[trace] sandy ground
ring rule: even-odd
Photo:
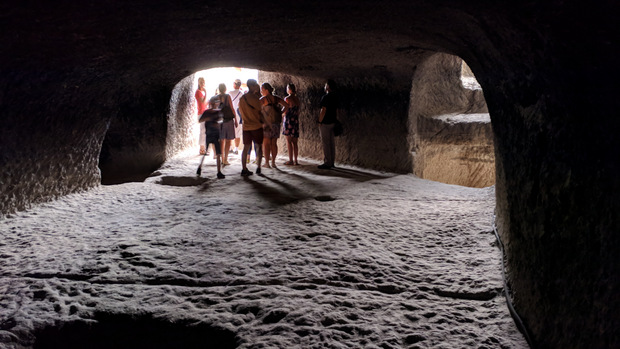
[[[474,189],[426,181],[413,176],[377,172],[350,167],[318,171],[315,161],[303,160],[302,165],[263,169],[262,176],[241,177],[238,156],[231,156],[232,165],[225,168],[226,180],[215,179],[215,161],[207,157],[201,179],[195,175],[200,156],[186,154],[165,164],[155,175],[143,183],[102,186],[0,219],[0,346],[10,348],[195,348],[528,348],[512,319],[502,296],[501,257],[492,229],[494,188]]]

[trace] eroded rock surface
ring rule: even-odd
[[[618,297],[620,266],[615,260],[620,253],[620,169],[617,159],[620,146],[620,103],[616,88],[620,73],[617,67],[619,7],[609,2],[587,4],[561,1],[489,2],[481,3],[459,0],[298,2],[293,6],[266,6],[258,2],[241,1],[233,8],[203,2],[139,1],[78,2],[66,0],[47,2],[28,0],[1,4],[0,45],[0,107],[3,125],[0,129],[0,211],[4,214],[72,192],[93,188],[100,179],[98,167],[135,165],[135,171],[147,173],[162,163],[168,151],[168,108],[174,86],[195,71],[220,66],[242,66],[319,80],[329,77],[353,82],[366,81],[352,111],[344,123],[372,125],[378,142],[367,142],[368,135],[348,133],[338,146],[349,149],[351,163],[381,167],[411,163],[409,157],[392,159],[404,152],[400,128],[411,119],[405,114],[394,119],[375,120],[374,97],[386,96],[402,104],[412,91],[410,83],[427,58],[439,51],[459,56],[468,63],[484,90],[494,134],[498,231],[505,241],[510,281],[514,289],[515,302],[538,347],[619,347],[620,303]],[[464,111],[436,111],[427,117]]]

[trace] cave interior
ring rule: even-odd
[[[445,160],[465,155],[477,164],[466,177],[477,177],[472,186],[496,185],[496,228],[504,243],[508,276],[514,303],[532,337],[532,346],[544,348],[619,347],[620,309],[619,285],[620,171],[617,159],[620,147],[617,88],[620,32],[616,23],[620,8],[612,2],[582,3],[560,1],[507,3],[448,0],[387,1],[273,2],[268,5],[240,0],[234,8],[197,1],[141,1],[43,2],[29,0],[1,5],[0,99],[3,123],[0,133],[0,213],[5,215],[67,194],[92,188],[108,177],[112,181],[139,180],[194,141],[185,135],[193,119],[191,100],[195,71],[230,66],[260,69],[260,79],[272,82],[281,96],[286,82],[296,83],[302,103],[309,106],[301,116],[300,153],[311,158],[321,158],[319,136],[313,121],[326,77],[338,80],[343,105],[340,119],[348,128],[338,142],[337,162],[460,184],[453,174],[461,171]],[[459,83],[462,59],[468,65],[483,89],[466,89]],[[488,114],[488,122],[455,122],[463,114]]]

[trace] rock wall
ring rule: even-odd
[[[412,172],[412,164],[408,136],[409,132],[407,114],[409,102],[408,95],[409,85],[405,83],[399,84],[381,74],[374,76],[359,77],[351,76],[334,78],[339,87],[337,92],[340,98],[341,107],[338,116],[345,130],[342,136],[336,138],[336,162],[402,173]],[[325,94],[324,87],[327,79],[307,78],[272,72],[261,72],[259,76],[260,82],[270,82],[275,88],[274,93],[282,97],[286,96],[286,85],[291,82],[296,85],[301,104],[299,150],[301,155],[323,161],[323,154],[317,122],[320,111],[320,99]],[[279,154],[287,153],[285,138],[281,137],[278,143]]]
[[[112,96],[93,85],[95,78],[83,73],[79,68],[53,71],[36,69],[17,71],[4,68],[0,72],[3,79],[0,95],[3,125],[0,129],[0,213],[5,214],[30,207],[30,205],[47,201],[58,196],[90,188],[100,182],[100,173],[97,167],[97,157],[107,128],[111,118],[111,109],[106,106],[106,100]],[[102,104],[79,98],[87,90],[93,90],[101,96]]]
[[[462,60],[455,56],[438,53],[431,55],[418,66],[412,81],[410,114],[412,127],[412,147],[414,151],[414,173],[419,177],[446,183],[474,187],[485,187],[495,184],[495,173],[493,135],[485,101],[480,89],[472,90],[464,87],[461,80]]]
[[[310,101],[322,94],[318,80],[333,76],[346,88],[343,120],[349,128],[339,142],[338,161],[371,167],[406,171],[412,142],[398,139],[404,133],[382,134],[383,130],[419,131],[418,123],[408,124],[407,107],[411,81],[432,50],[457,55],[468,63],[483,88],[494,136],[498,230],[506,248],[508,272],[515,305],[538,348],[619,347],[620,309],[620,265],[616,260],[620,252],[620,169],[617,152],[620,147],[617,88],[620,75],[617,65],[620,7],[611,2],[582,3],[561,1],[481,2],[450,0],[298,2],[287,6],[270,6],[243,0],[233,9],[192,0],[185,2],[153,0],[91,2],[27,0],[1,3],[0,58],[0,210],[3,214],[93,186],[99,182],[98,160],[104,173],[122,174],[129,167],[136,173],[146,173],[166,159],[169,102],[175,85],[193,72],[219,66],[244,66],[317,80]],[[425,117],[465,112],[443,108],[441,103],[431,103]]]
[[[615,53],[620,47],[605,39],[620,32],[604,19],[618,10],[604,6],[588,8],[576,5],[551,3],[537,8],[545,14],[545,26],[530,17],[529,7],[516,9],[499,17],[485,16],[482,26],[498,30],[487,33],[487,50],[473,62],[466,59],[484,89],[492,121],[496,158],[497,226],[505,246],[509,282],[511,286],[515,307],[520,313],[536,347],[543,348],[612,348],[620,346],[620,337],[617,330],[620,326],[620,265],[616,260],[620,252],[620,168],[616,153],[620,146],[620,121],[615,116],[620,104],[615,92],[620,73],[612,68],[616,63]],[[593,23],[599,30],[595,36],[591,31]],[[510,45],[517,40],[527,46]]]
[[[171,98],[172,88],[162,87],[147,89],[136,86],[132,89],[129,84],[124,89],[117,116],[112,119],[101,149],[99,164],[102,174],[102,184],[109,184],[121,183],[129,181],[141,181],[160,166],[166,158],[167,118]]]
[[[198,122],[197,109],[194,94],[198,86],[197,87],[195,73],[185,78],[175,85],[170,99],[169,110],[167,117],[167,122],[166,145],[165,149],[166,153],[166,160],[180,152],[189,148],[198,148],[198,135],[200,130],[200,126]]]

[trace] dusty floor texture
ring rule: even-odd
[[[232,164],[224,169],[227,179],[215,180],[214,159],[206,159],[201,179],[194,176],[200,156],[188,153],[168,162],[144,183],[101,186],[0,219],[0,346],[9,348],[134,347],[290,348],[527,348],[527,343],[517,329],[502,296],[501,257],[492,229],[495,188],[475,189],[432,182],[409,175],[399,175],[346,167],[321,172],[313,161],[303,160],[302,165],[263,169],[263,176],[241,177],[238,157],[231,156]]]

